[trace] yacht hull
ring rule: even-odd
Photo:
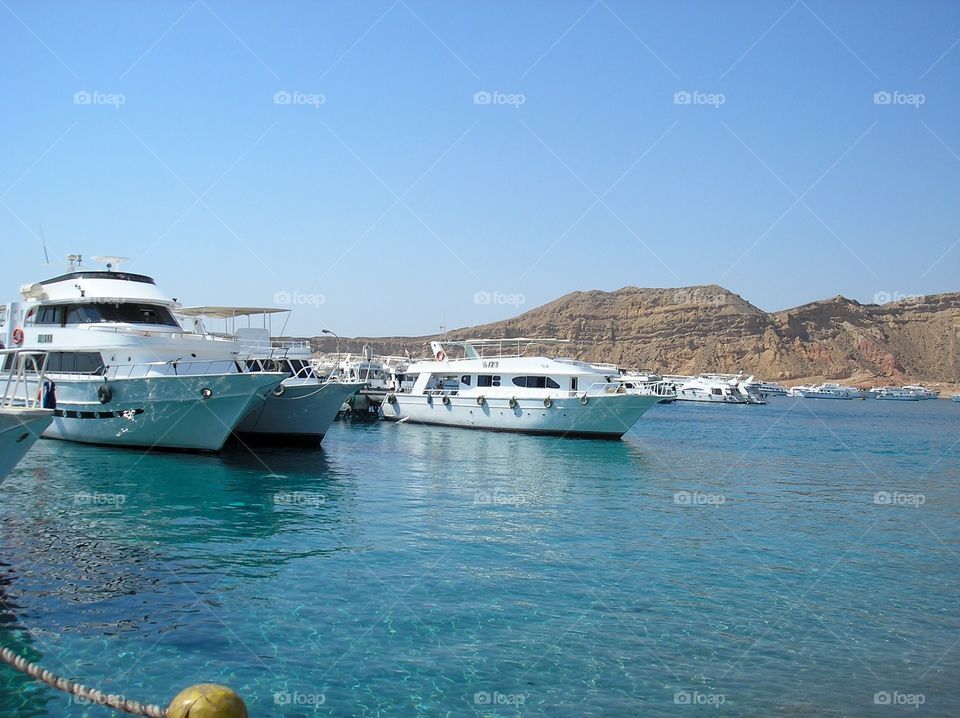
[[[752,403],[745,398],[729,396],[720,396],[708,394],[686,394],[678,393],[676,397],[676,401],[682,401],[706,403],[741,404],[747,404]]]
[[[0,410],[0,483],[23,457],[53,420],[53,410],[10,407]]]
[[[218,452],[238,422],[255,406],[263,403],[265,394],[279,385],[284,375],[275,373],[236,373],[180,376],[157,376],[141,378],[117,378],[106,381],[101,377],[77,378],[52,378],[56,383],[57,404],[52,424],[44,432],[44,437],[82,443],[132,447]],[[102,402],[97,391],[105,384],[110,389],[109,401]]]
[[[621,394],[591,397],[585,405],[577,397],[553,399],[551,407],[545,407],[542,398],[516,399],[516,408],[510,408],[510,398],[488,398],[481,406],[474,397],[449,396],[449,404],[444,404],[440,397],[428,397],[423,395],[395,394],[393,403],[389,399],[382,404],[382,417],[388,420],[457,427],[536,434],[577,437],[619,439],[651,407],[660,401],[662,397],[633,394]]]
[[[850,400],[863,398],[863,395],[845,394],[823,393],[800,390],[798,393],[801,397],[806,398],[836,400]]]
[[[343,403],[362,387],[363,383],[319,382],[311,379],[287,379],[275,390],[268,393],[264,402],[254,407],[236,427],[235,433],[243,439],[276,443],[319,443],[334,420]]]

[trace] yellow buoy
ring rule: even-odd
[[[171,702],[167,710],[167,718],[248,718],[247,709],[242,699],[232,690],[224,686],[213,684],[199,684],[187,688],[180,692]]]

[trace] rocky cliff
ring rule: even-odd
[[[840,296],[773,313],[764,312],[730,291],[714,285],[671,289],[649,289],[628,287],[612,292],[594,291],[574,292],[511,319],[449,332],[447,338],[494,337],[556,337],[570,340],[570,344],[547,352],[669,373],[729,372],[744,371],[770,380],[789,381],[843,380],[866,385],[920,381],[951,386],[960,384],[960,293],[932,295],[881,305],[864,305]],[[378,354],[428,354],[428,342],[435,337],[355,338],[341,340],[343,351],[358,351],[366,343]],[[317,351],[335,351],[335,342],[328,337],[313,339]]]

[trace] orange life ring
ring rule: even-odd
[[[13,342],[17,345],[21,345],[24,340],[24,333],[22,328],[18,327],[13,330],[12,334],[12,338]]]
[[[437,361],[444,361],[445,357],[445,353],[442,349],[437,351],[435,356]]]

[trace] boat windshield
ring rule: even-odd
[[[28,322],[32,318],[36,324],[65,326],[71,324],[102,323],[121,323],[159,325],[175,327],[179,326],[169,309],[164,306],[137,302],[122,302],[118,303],[93,303],[50,305],[41,306],[28,317]]]

